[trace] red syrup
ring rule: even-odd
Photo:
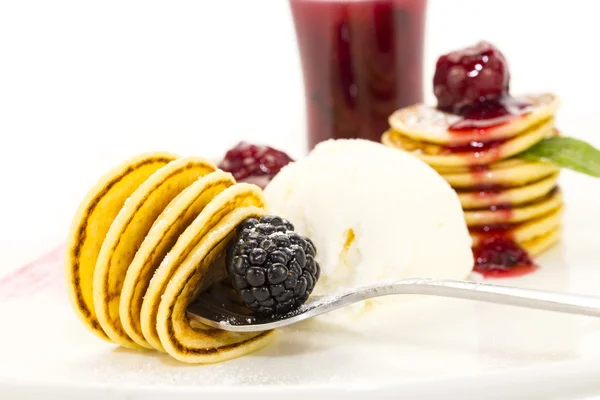
[[[489,189],[485,190],[480,190],[472,192],[470,196],[481,199],[485,199],[491,202],[491,201],[495,199],[500,195],[501,191],[501,190],[494,189],[490,190]]]
[[[482,187],[486,185],[483,182],[487,181],[487,179],[491,174],[490,168],[486,163],[482,165],[477,165],[469,167],[469,171],[475,182],[478,182],[477,187]]]
[[[457,114],[464,118],[450,126],[449,131],[456,134],[472,134],[485,135],[490,129],[498,127],[512,121],[516,118],[521,117],[528,114],[532,108],[532,104],[524,100],[515,98],[506,94],[496,99],[487,100],[479,102],[462,107]]]
[[[487,202],[484,204],[497,204],[501,201],[500,197],[505,189],[494,185],[485,185],[481,184],[483,185],[478,185],[469,190],[457,190],[457,193],[461,195],[466,195],[473,199],[484,201]]]
[[[481,141],[476,141],[474,140],[467,143],[461,144],[450,144],[444,146],[444,153],[449,154],[474,154],[476,158],[477,156],[475,155],[489,152],[498,151],[499,147],[508,141],[508,139],[497,139],[499,140]]]
[[[512,213],[513,206],[510,204],[496,204],[489,207],[483,209],[482,211],[493,211],[495,215],[499,217],[502,220],[510,220]]]
[[[533,261],[527,252],[513,240],[509,235],[495,235],[482,239],[478,245],[473,248],[473,252],[475,261],[474,270],[487,278],[501,278],[516,277],[525,275],[535,271],[539,268]]]
[[[491,225],[476,226],[470,227],[469,231],[473,234],[486,237],[496,236],[497,237],[501,236],[504,237],[510,237],[515,226],[514,224],[489,224]]]
[[[497,204],[501,201],[497,198],[499,198],[503,192],[510,189],[508,186],[504,185],[488,183],[487,184],[481,183],[473,186],[468,189],[458,189],[456,190],[459,195],[467,195],[475,199],[485,199],[488,204]],[[475,177],[476,181],[480,181],[479,177]]]
[[[465,144],[445,146],[446,154],[468,155],[475,160],[491,153],[493,160],[500,159],[500,148],[508,139],[490,139],[492,131],[531,112],[532,103],[510,97],[509,90],[510,75],[505,57],[496,47],[486,42],[480,42],[472,46],[443,55],[438,59],[433,83],[439,109],[462,117],[459,121],[450,126],[450,132],[457,135],[457,141],[465,142],[465,135],[470,138],[474,136],[478,138]],[[500,224],[470,228],[471,233],[480,237],[473,251],[475,261],[474,270],[486,277],[512,277],[524,275],[537,269],[526,250],[517,244],[512,236],[514,226],[507,224]],[[486,197],[497,196],[501,189],[485,183],[490,174],[488,165],[471,168],[471,173],[476,183],[471,191],[475,195]],[[486,209],[494,212],[502,220],[509,220],[512,213],[512,204],[496,204]],[[462,140],[458,140],[459,135],[463,136]]]
[[[518,224],[504,223],[469,227],[470,234],[480,237],[477,245],[473,247],[474,263],[474,270],[487,278],[505,278],[522,276],[535,271],[538,267],[532,260],[528,253],[513,239],[513,232]],[[496,204],[486,209],[501,214],[503,219],[509,220],[511,216],[513,207],[511,204]],[[487,196],[495,196],[504,188],[500,185],[480,185],[487,189],[480,192]]]
[[[458,136],[477,137],[465,143],[447,144],[442,147],[442,154],[455,154],[469,159],[471,164],[476,164],[484,157],[486,162],[492,162],[503,158],[502,151],[503,146],[512,138],[489,139],[490,132],[496,128],[528,113],[531,108],[531,104],[518,99],[513,98],[506,94],[499,98],[479,102],[462,107],[457,114],[463,116],[463,119],[450,126],[449,131]]]
[[[537,270],[538,266],[533,261],[525,249],[524,249],[513,239],[513,232],[517,224],[505,223],[507,224],[493,224],[481,226],[469,227],[469,231],[480,238],[476,246],[473,247],[474,263],[474,270],[487,278],[505,278],[522,276]],[[502,210],[506,210],[510,213],[510,208],[501,208],[504,206],[494,206]]]
[[[423,43],[426,18],[426,0],[367,0],[359,1],[337,0],[290,0],[301,58],[304,82],[308,123],[309,145],[311,149],[319,142],[333,138],[361,138],[379,142],[382,134],[389,128],[388,118],[396,110],[423,101],[422,77]]]
[[[489,207],[489,210],[492,211],[503,211],[512,212],[512,208],[513,208],[512,204],[507,204],[509,203],[505,204],[496,204]]]
[[[487,195],[497,195],[503,191],[509,190],[512,188],[507,185],[495,184],[491,183],[485,184],[483,183],[475,185],[468,190],[468,192],[472,192],[474,194],[479,194],[479,196],[483,197]]]

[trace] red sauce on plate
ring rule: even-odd
[[[538,266],[534,263],[529,254],[508,235],[498,234],[482,239],[480,243],[473,248],[474,259],[475,259],[474,271],[481,273],[484,277],[493,278],[501,278],[522,276],[537,270]]]

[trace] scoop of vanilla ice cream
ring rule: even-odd
[[[355,139],[326,141],[320,144],[305,158],[286,166],[264,190],[270,213],[281,216],[291,221],[299,234],[310,237],[317,247],[317,260],[321,266],[321,277],[314,290],[315,294],[331,293],[345,287],[356,287],[386,280],[413,277],[428,277],[462,279],[468,277],[473,265],[471,241],[457,194],[436,171],[410,154],[369,141]]]

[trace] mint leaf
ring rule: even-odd
[[[585,142],[574,138],[557,136],[552,138],[544,139],[518,156],[529,160],[550,162],[562,168],[566,168],[598,178],[600,178],[600,150]]]

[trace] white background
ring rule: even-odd
[[[298,55],[288,4],[285,0],[104,1],[60,0],[0,0],[0,183],[0,272],[10,269],[63,241],[77,204],[93,182],[110,167],[136,153],[148,150],[164,150],[203,156],[219,156],[230,145],[241,139],[272,144],[296,156],[304,152],[304,102]],[[596,0],[430,0],[426,44],[426,92],[429,96],[434,63],[439,54],[485,38],[500,47],[510,61],[513,92],[556,91],[563,100],[558,122],[565,132],[600,145],[598,97],[600,90],[600,54],[597,41],[600,35]]]

